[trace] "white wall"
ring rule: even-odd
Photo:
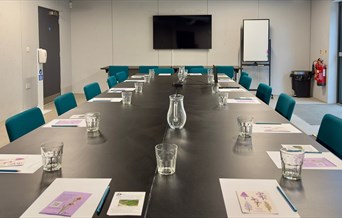
[[[319,58],[323,59],[327,67],[327,86],[317,86],[315,80],[313,90],[313,96],[316,98],[328,103],[336,103],[337,95],[337,66],[338,32],[338,4],[339,3],[325,0],[312,0],[311,14],[311,62]]]
[[[73,0],[73,6],[71,10],[72,20],[72,53],[74,88],[74,92],[82,92],[82,87],[88,82],[99,81],[103,89],[106,89],[105,79],[107,74],[98,69],[102,66],[111,65],[127,65],[131,66],[146,65],[174,66],[181,65],[238,65],[240,58],[240,30],[243,19],[266,18],[270,19],[271,25],[272,49],[272,79],[271,84],[275,94],[282,92],[292,94],[290,75],[291,70],[310,69],[310,16],[311,4],[310,0],[297,1],[293,0],[282,1],[276,0],[194,0],[190,1],[178,0],[111,0],[101,1]],[[212,49],[208,50],[152,50],[152,16],[158,14],[212,14]],[[262,79],[269,76],[261,69],[260,73],[250,72],[256,79]],[[85,52],[81,45],[88,45],[90,52]],[[90,23],[89,27],[85,27],[86,23]]]
[[[0,92],[3,93],[0,97],[1,106],[0,109],[0,120],[4,120],[10,116],[15,114],[25,109],[37,106],[36,61],[36,50],[39,46],[38,13],[38,6],[54,9],[60,12],[60,21],[61,69],[61,89],[62,93],[71,89],[72,82],[71,77],[71,39],[69,1],[67,0],[56,1],[52,0],[32,0],[28,1],[22,0],[13,0],[9,1],[0,1],[0,51],[2,52],[0,56]]]

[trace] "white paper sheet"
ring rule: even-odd
[[[24,158],[24,165],[20,166],[0,167],[0,170],[18,170],[18,172],[0,172],[1,173],[13,173],[17,174],[20,173],[27,174],[31,174],[37,171],[42,165],[42,158],[40,154],[38,155],[33,155],[15,154],[0,154],[0,159],[2,160],[18,158]]]
[[[124,91],[133,91],[136,89],[134,88],[113,88],[109,89],[108,93],[120,93]]]
[[[277,189],[278,184],[276,180],[269,180],[247,179],[230,179],[220,178],[220,183],[228,218],[233,218],[247,217],[260,218],[295,218],[300,217],[298,213],[293,211],[286,201]],[[253,191],[251,190],[260,191],[266,191],[270,194],[273,201],[277,208],[278,214],[270,214],[266,215],[254,214],[246,214],[242,213],[238,198],[235,191],[242,191],[240,190]]]
[[[107,214],[107,215],[112,216],[124,215],[129,216],[141,216],[142,214],[143,205],[144,205],[145,192],[115,192],[109,208]]]
[[[43,209],[58,196],[64,191],[83,192],[90,193],[92,194],[82,206],[74,213],[72,217],[92,217],[105,191],[111,180],[112,179],[104,179],[70,178],[57,178],[33,203],[21,216],[22,218],[27,217],[33,218],[44,217],[52,217],[61,218],[61,216],[57,216],[38,213]]]
[[[235,81],[229,78],[222,78],[217,80],[219,81],[217,82],[223,82],[221,83],[226,82],[235,82]]]
[[[132,75],[131,78],[144,78],[144,75]]]
[[[218,77],[219,78],[230,78],[225,74],[220,74],[219,72]]]
[[[248,91],[242,88],[219,88],[219,92],[245,92]]]
[[[199,73],[188,73],[188,75],[195,76],[201,76],[203,74]]]
[[[281,146],[287,149],[287,150],[302,149],[303,149],[305,153],[321,153],[318,150],[311,145],[293,144],[282,144]]]
[[[320,153],[306,153],[304,157],[304,159],[313,158],[325,158],[333,164],[336,166],[327,167],[329,166],[321,167],[306,167],[303,165],[302,169],[319,170],[342,170],[342,161],[332,153],[330,152],[324,152]],[[277,168],[281,169],[281,164],[280,151],[267,151],[267,153],[277,167]]]
[[[92,99],[87,102],[121,102],[122,100],[122,98],[92,98]]]
[[[259,100],[255,97],[239,97],[241,98],[228,99],[227,101],[228,103],[239,104],[260,104]]]
[[[160,73],[162,74],[158,74],[158,76],[171,76],[171,74],[169,73]]]
[[[44,127],[55,127],[59,128],[64,127],[68,128],[75,127],[86,127],[86,124],[85,119],[55,119],[51,121],[43,126]],[[64,124],[60,123],[64,121],[67,122],[72,120],[80,120],[80,123],[76,126],[73,124],[68,124],[66,123]],[[59,123],[61,124],[58,124]]]
[[[73,115],[69,118],[72,119],[85,119],[85,114],[76,114],[74,115]]]
[[[254,124],[253,127],[253,133],[300,133],[302,132],[289,123],[281,123],[279,124]]]
[[[128,79],[123,82],[142,82],[143,83],[147,81],[143,80],[138,80],[132,79]]]

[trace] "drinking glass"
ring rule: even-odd
[[[237,119],[240,129],[240,136],[245,137],[251,137],[252,133],[253,121],[253,117],[246,115],[241,115],[243,116],[239,116]]]
[[[176,168],[177,150],[178,146],[176,144],[162,143],[155,146],[155,149],[157,164],[158,173],[162,175],[170,175],[176,172]]]
[[[100,117],[100,113],[98,112],[93,112],[89,113],[86,113],[85,116],[87,131],[88,132],[92,133],[93,132],[97,132],[99,129]]]
[[[301,171],[304,159],[304,157],[305,153],[303,149],[293,149],[289,150],[285,148],[281,148],[280,151],[282,167],[282,174],[284,178],[292,180],[297,180],[301,179]]]
[[[228,101],[229,93],[227,92],[218,92],[219,106],[223,106],[227,105]]]
[[[62,160],[63,148],[63,142],[59,142],[53,141],[51,142],[47,142],[42,144],[41,147],[41,153],[43,166],[43,170],[46,171],[56,171],[61,169]]]
[[[121,93],[122,97],[122,103],[125,105],[129,105],[131,104],[132,92],[124,91]]]
[[[139,82],[135,82],[134,84],[135,88],[135,92],[138,93],[142,93],[143,89],[143,83]]]

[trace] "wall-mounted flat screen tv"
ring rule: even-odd
[[[211,49],[212,45],[212,38],[211,34],[212,30],[212,22],[211,15],[157,15],[153,17],[153,49]]]

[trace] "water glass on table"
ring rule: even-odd
[[[154,69],[149,69],[149,75],[152,80],[155,76],[155,72]]]
[[[135,82],[134,84],[135,88],[135,92],[138,93],[142,93],[143,89],[143,83],[141,82]]]
[[[281,148],[280,151],[281,160],[282,168],[282,174],[284,178],[292,180],[297,180],[301,179],[301,171],[304,160],[305,153],[303,149],[292,149],[290,150],[286,148]]]
[[[214,84],[214,75],[213,74],[209,74],[207,75],[208,83],[209,84]]]
[[[162,143],[155,146],[155,149],[157,164],[158,173],[162,175],[169,175],[174,174],[176,170],[176,166],[177,152],[178,147],[176,144]]]
[[[144,75],[144,79],[146,83],[150,83],[151,80],[151,76],[149,75]]]
[[[219,107],[220,106],[224,106],[228,104],[228,100],[229,94],[228,92],[218,92]]]
[[[100,113],[98,112],[89,112],[91,113],[86,113],[85,116],[86,122],[87,132],[91,133],[98,132],[99,130],[100,117]]]
[[[239,116],[237,119],[239,125],[240,131],[240,136],[245,137],[251,137],[252,135],[253,121],[253,117],[248,115],[241,115],[243,116]]]
[[[43,169],[45,171],[56,171],[61,169],[62,160],[63,148],[63,142],[60,142],[55,141],[51,142],[47,142],[42,144],[41,147],[41,153],[42,157]]]
[[[132,96],[132,92],[125,91],[121,93],[122,95],[122,103],[125,105],[130,105],[131,103]]]

